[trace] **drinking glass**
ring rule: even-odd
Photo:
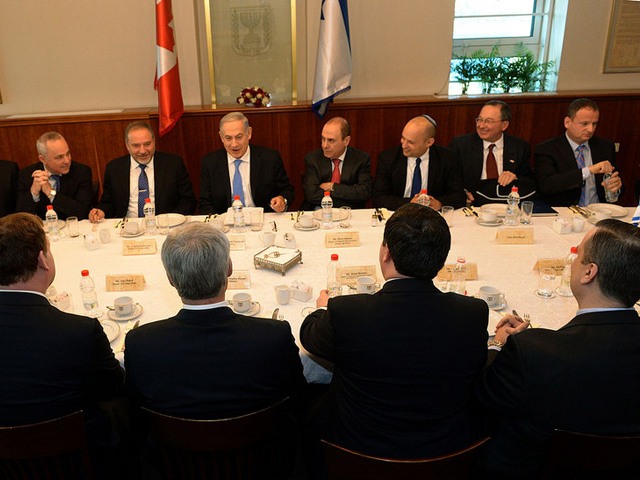
[[[556,280],[556,273],[554,269],[550,268],[545,268],[540,270],[539,280],[537,289],[535,293],[538,297],[543,298],[550,298],[554,296],[554,291]]]
[[[340,220],[339,227],[342,228],[349,228],[350,226],[351,212],[351,207],[347,206],[341,206],[339,212],[340,217],[339,215]]]
[[[535,204],[531,201],[523,201],[521,204],[521,210],[520,223],[527,225],[531,224],[533,208]]]

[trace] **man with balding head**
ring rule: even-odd
[[[375,181],[373,202],[375,207],[383,207],[394,210],[407,203],[416,201],[421,189],[426,189],[431,199],[430,206],[438,211],[444,204],[459,208],[465,206],[466,200],[459,166],[453,151],[447,148],[435,145],[436,123],[429,115],[412,118],[404,127],[401,138],[401,145],[382,152],[379,156]]]
[[[305,170],[303,180],[303,186],[305,197],[304,210],[319,208],[325,191],[329,191],[335,207],[348,206],[355,208],[364,208],[367,201],[372,197],[373,181],[370,171],[370,157],[368,153],[350,146],[351,136],[351,130],[349,122],[341,117],[334,117],[326,122],[321,132],[321,148],[310,153],[305,156]]]

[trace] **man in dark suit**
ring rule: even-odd
[[[511,119],[511,111],[509,105],[499,100],[492,100],[485,103],[475,121],[476,133],[460,136],[453,138],[451,147],[456,153],[460,167],[468,201],[477,206],[498,201],[505,201],[513,186],[518,186],[521,199],[535,194],[535,183],[530,165],[531,150],[528,142],[505,133]]]
[[[416,202],[421,189],[425,189],[431,198],[430,207],[438,211],[444,204],[457,208],[464,207],[466,202],[460,170],[453,151],[447,148],[434,145],[436,130],[436,123],[431,117],[424,115],[410,120],[403,129],[400,146],[384,151],[379,156],[375,180],[373,202],[375,207],[383,207],[394,210],[407,203]]]
[[[263,408],[284,398],[298,396],[306,384],[298,351],[288,323],[269,319],[255,318],[235,313],[225,299],[227,278],[232,272],[228,240],[223,233],[203,223],[192,223],[172,231],[167,237],[162,248],[161,257],[170,282],[178,292],[184,305],[175,317],[142,326],[130,332],[126,339],[125,360],[127,389],[134,402],[164,413],[190,418],[211,419],[240,415]]]
[[[125,130],[125,143],[129,154],[110,161],[106,167],[102,195],[98,207],[91,210],[89,217],[90,221],[96,222],[106,217],[143,217],[144,200],[149,197],[154,204],[156,214],[175,213],[190,215],[194,213],[197,202],[187,170],[181,157],[171,154],[155,151],[155,134],[147,122],[136,121],[128,125]]]
[[[90,422],[98,417],[98,401],[111,399],[122,392],[124,374],[110,347],[109,342],[98,320],[63,312],[50,304],[44,294],[55,277],[56,267],[41,221],[32,214],[18,213],[0,218],[0,329],[0,354],[3,360],[0,369],[0,383],[2,390],[0,397],[0,426],[23,425],[47,420],[83,409]]]
[[[267,212],[267,208],[279,213],[285,211],[294,198],[294,189],[290,182],[281,157],[278,151],[258,146],[249,146],[252,130],[246,117],[241,112],[231,112],[223,117],[220,122],[219,132],[224,148],[207,154],[202,160],[200,190],[200,214],[225,213],[231,205],[234,197],[238,194],[245,207],[263,207]]]
[[[65,219],[70,216],[75,216],[81,219],[86,218],[91,207],[92,191],[92,173],[90,167],[73,161],[68,144],[62,135],[56,132],[46,132],[36,142],[39,162],[22,169],[19,176],[16,211],[26,212],[35,214],[44,220],[48,204],[52,205],[60,219]]]
[[[578,248],[578,256],[571,266],[571,288],[579,307],[576,317],[558,331],[539,328],[524,331],[529,324],[514,316],[507,316],[499,324],[489,355],[489,365],[478,393],[480,400],[496,417],[484,460],[490,478],[536,478],[543,463],[554,429],[606,435],[640,434],[640,319],[633,306],[640,298],[640,229],[618,220],[603,220],[587,233]]]
[[[15,212],[16,197],[16,193],[19,171],[18,165],[14,162],[5,160],[0,160],[0,217],[10,214]]]
[[[304,320],[300,334],[302,344],[310,353],[334,363],[333,379],[315,422],[319,436],[354,450],[376,456],[400,458],[421,458],[448,453],[469,445],[479,438],[471,400],[472,387],[483,368],[486,358],[488,306],[481,300],[452,293],[441,293],[431,281],[443,266],[449,251],[451,238],[446,221],[433,209],[416,204],[407,204],[398,209],[386,223],[379,255],[380,268],[386,282],[381,291],[372,295],[362,294],[328,298],[328,291],[323,290],[317,300],[317,306],[328,308],[316,310]]]
[[[623,181],[615,170],[615,149],[612,142],[594,136],[599,117],[599,106],[594,102],[584,97],[573,101],[569,106],[564,122],[566,131],[564,135],[548,140],[538,145],[535,150],[535,168],[539,194],[550,205],[565,206],[578,205],[582,206],[607,201],[605,189],[609,192],[611,201],[617,201]],[[605,182],[603,178],[603,174],[612,174],[611,178]]]
[[[325,191],[329,191],[332,199],[334,207],[347,206],[354,208],[364,208],[367,201],[371,198],[373,183],[370,171],[370,155],[349,145],[351,138],[351,131],[349,122],[341,117],[334,117],[326,122],[322,130],[321,139],[322,148],[309,153],[305,157],[305,170],[303,178],[303,187],[305,195],[305,202],[302,208],[308,210],[319,208]]]

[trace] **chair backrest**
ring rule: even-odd
[[[556,430],[552,438],[548,459],[541,478],[585,479],[594,478],[618,478],[622,475],[634,472],[636,476],[627,478],[640,478],[640,436],[605,436],[560,430]]]
[[[94,478],[87,445],[84,415],[83,411],[78,411],[71,414],[40,423],[11,427],[0,427],[0,479],[65,479]]]
[[[285,478],[290,473],[293,463],[295,443],[289,408],[288,398],[261,410],[237,417],[211,420],[186,419],[162,414],[145,408],[152,445],[155,450],[152,460],[155,464],[163,463],[162,471],[168,478],[199,478],[232,479]]]
[[[464,449],[447,455],[425,459],[405,460],[375,457],[356,452],[323,440],[329,480],[355,480],[359,479],[376,480],[390,480],[397,479],[410,480],[414,479],[427,480],[433,479],[442,480],[457,480],[470,479],[477,472],[480,447],[490,438],[485,438]]]

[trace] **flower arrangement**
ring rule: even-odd
[[[269,93],[260,87],[255,86],[253,87],[247,87],[242,90],[236,100],[238,104],[257,107],[261,107],[268,106],[271,98]]]

